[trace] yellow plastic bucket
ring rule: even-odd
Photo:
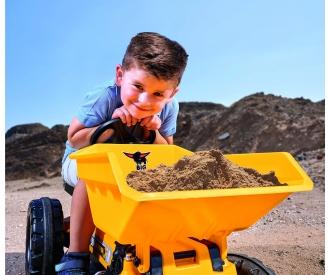
[[[287,186],[201,190],[145,193],[136,190],[128,186],[126,180],[127,174],[136,169],[136,162],[125,153],[132,154],[139,152],[143,154],[147,153],[146,160],[147,169],[155,167],[162,163],[166,165],[172,165],[185,155],[190,155],[194,153],[174,145],[108,144],[96,144],[80,150],[70,155],[70,158],[77,160],[79,177],[86,183],[93,219],[96,226],[115,240],[121,243],[134,243],[138,240],[145,243],[170,242],[188,237],[194,237],[200,239],[208,239],[217,234],[227,235],[234,231],[248,228],[291,193],[301,191],[310,191],[313,187],[313,183],[307,175],[291,155],[285,152],[267,153],[232,154],[224,156],[229,160],[241,166],[253,168],[262,173],[274,171],[280,182],[286,182]]]

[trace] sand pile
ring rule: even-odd
[[[143,192],[158,192],[184,190],[197,190],[222,188],[255,187],[273,186],[286,185],[279,182],[273,170],[266,174],[259,174],[255,169],[241,167],[231,162],[224,157],[220,150],[211,150],[209,151],[201,151],[189,156],[180,159],[173,167],[161,165],[154,169],[139,171],[134,171],[127,176],[128,185],[137,190]]]

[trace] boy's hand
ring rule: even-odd
[[[145,129],[150,130],[157,130],[159,129],[161,125],[161,121],[160,119],[157,115],[153,115],[142,119],[140,125],[144,127]]]
[[[126,109],[124,105],[119,108],[117,108],[114,112],[112,116],[112,118],[120,118],[122,122],[128,126],[131,126],[136,124],[139,120],[131,115],[127,109]]]

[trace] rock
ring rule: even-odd
[[[227,132],[224,133],[220,135],[219,135],[218,139],[221,140],[225,140],[229,138],[230,136],[231,135]]]

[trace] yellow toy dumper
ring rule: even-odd
[[[184,156],[194,153],[174,145],[134,144],[96,144],[72,153],[70,157],[77,160],[79,178],[86,183],[93,219],[96,229],[91,241],[91,251],[95,261],[101,263],[104,269],[95,274],[103,274],[198,275],[217,274],[221,275],[264,274],[276,274],[270,269],[263,266],[261,262],[244,256],[227,254],[227,238],[232,232],[245,229],[252,225],[293,192],[308,191],[313,188],[313,183],[291,155],[286,152],[237,154],[224,155],[227,159],[241,166],[252,168],[261,173],[274,171],[280,182],[288,183],[286,186],[180,191],[144,193],[129,187],[126,181],[126,176],[135,169],[154,168],[161,164],[172,165]]]

